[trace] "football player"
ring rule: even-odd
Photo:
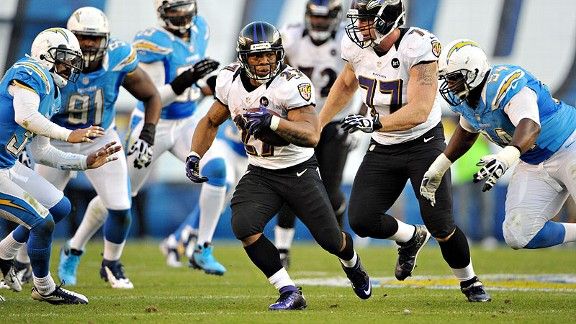
[[[314,84],[317,103],[317,112],[322,107],[332,85],[335,81],[344,64],[340,57],[340,45],[342,37],[345,36],[344,29],[341,23],[342,13],[342,4],[340,0],[309,0],[306,5],[304,24],[289,25],[281,31],[286,58],[286,62],[306,74]],[[340,125],[340,121],[351,112],[349,106],[336,115],[322,130],[320,140],[315,149],[315,154],[320,168],[320,172],[332,206],[341,227],[346,206],[345,197],[340,188],[342,180],[342,175],[350,147],[350,141],[348,133],[343,131]],[[289,253],[294,234],[295,216],[291,209],[285,206],[280,211],[278,217],[278,224],[275,228],[275,244],[279,251],[284,267],[289,267]]]
[[[437,61],[441,51],[441,45],[437,38],[426,30],[413,27],[403,28],[405,9],[401,0],[357,0],[348,12],[349,23],[346,27],[347,36],[342,41],[342,57],[347,63],[335,82],[320,114],[321,125],[326,125],[344,106],[359,87],[364,102],[371,110],[371,116],[349,115],[343,121],[343,128],[351,132],[359,130],[373,135],[371,143],[355,178],[350,199],[348,214],[351,227],[358,236],[394,240],[399,245],[395,276],[400,281],[410,276],[416,265],[416,257],[431,235],[438,241],[443,257],[460,283],[461,290],[470,302],[482,302],[491,300],[473,270],[466,236],[454,223],[449,175],[438,191],[437,203],[432,207],[422,197],[418,197],[421,214],[426,226],[406,224],[386,213],[398,198],[409,179],[413,187],[420,184],[425,172],[445,146],[441,116],[440,99],[437,95]]]
[[[203,156],[210,148],[220,125],[231,116],[241,131],[249,162],[248,169],[239,182],[231,200],[232,216],[232,228],[237,239],[241,240],[248,256],[280,294],[278,300],[269,306],[269,310],[292,310],[306,308],[306,301],[282,265],[276,247],[262,233],[265,226],[285,203],[289,205],[309,228],[316,241],[327,251],[338,256],[356,294],[363,299],[371,297],[371,283],[354,249],[351,236],[340,230],[319,173],[313,147],[317,145],[320,135],[318,120],[314,107],[315,97],[310,79],[296,69],[284,64],[284,51],[279,31],[273,25],[258,21],[247,24],[240,33],[237,44],[238,63],[230,64],[218,74],[216,85],[216,99],[206,116],[201,119],[194,133],[186,167],[187,176],[194,182],[202,182],[210,180],[199,173],[199,165]]]
[[[506,198],[503,232],[506,243],[514,249],[538,249],[576,241],[576,224],[555,222],[551,220],[559,211],[569,196],[576,197],[576,144],[576,109],[571,106],[552,97],[547,86],[522,67],[514,65],[489,65],[486,55],[476,42],[464,38],[452,42],[445,48],[439,62],[440,67],[439,74],[441,81],[440,92],[455,113],[460,114],[460,122],[446,149],[436,159],[425,174],[420,189],[420,194],[432,204],[436,203],[436,192],[443,182],[443,175],[453,163],[469,149],[481,133],[502,148],[498,153],[482,157],[477,165],[481,167],[474,177],[474,182],[483,182],[482,192],[492,189],[498,179],[511,167],[517,163],[510,181]]]
[[[155,125],[159,118],[161,107],[159,94],[146,73],[138,67],[136,51],[127,43],[111,38],[108,19],[101,10],[91,7],[82,7],[73,12],[68,21],[67,28],[78,38],[84,59],[84,66],[77,82],[69,84],[62,89],[62,109],[51,118],[56,124],[72,129],[82,128],[88,125],[98,125],[105,129],[105,135],[93,142],[73,145],[63,141],[53,140],[51,144],[65,152],[85,154],[105,142],[113,141],[120,142],[115,123],[115,104],[121,85],[137,99],[144,101],[146,108],[146,125],[139,134],[139,139],[135,144],[143,153],[137,156],[138,163],[143,164],[148,163],[152,159],[151,148],[154,143]],[[104,222],[104,249],[100,272],[100,276],[114,288],[133,288],[132,282],[126,277],[120,259],[131,221],[131,200],[128,187],[128,175],[125,154],[120,154],[117,160],[101,168],[85,171],[86,175],[95,189],[102,204],[107,209],[103,218],[96,217],[88,211],[72,239],[61,248],[58,272],[60,279],[68,285],[75,285],[77,281],[77,268],[86,243],[98,229],[94,224]],[[73,175],[69,170],[61,170],[38,164],[35,169],[59,190],[63,190]]]
[[[0,135],[0,216],[21,225],[0,242],[0,268],[5,284],[15,291],[21,291],[21,285],[15,273],[12,261],[17,252],[26,242],[33,272],[32,299],[56,304],[88,304],[88,299],[84,296],[56,285],[49,271],[49,263],[53,230],[56,223],[71,212],[71,202],[56,188],[32,169],[26,167],[16,159],[30,139],[29,149],[36,161],[62,170],[81,170],[97,168],[118,158],[111,155],[121,150],[121,146],[111,142],[100,148],[94,148],[86,155],[64,152],[50,145],[50,138],[73,143],[91,143],[93,138],[104,136],[104,129],[99,126],[91,126],[70,130],[54,123],[48,119],[60,109],[62,96],[59,89],[76,80],[83,64],[79,43],[74,34],[64,28],[50,28],[37,35],[33,42],[30,55],[19,60],[6,73],[0,83],[0,122],[3,126]]]
[[[217,69],[219,62],[204,57],[209,37],[209,28],[203,17],[197,15],[197,5],[195,0],[156,0],[156,9],[161,26],[147,29],[138,33],[135,38],[133,45],[137,49],[141,67],[150,75],[160,94],[163,107],[156,138],[155,152],[157,157],[168,152],[185,162],[190,145],[189,141],[199,118],[194,115],[198,100],[203,96],[212,94],[216,75],[209,77],[209,74]],[[222,275],[227,269],[213,257],[212,238],[226,197],[226,162],[222,153],[213,148],[201,166],[202,173],[210,177],[210,181],[202,185],[199,201],[200,210],[199,233],[193,257],[195,261],[206,273]],[[150,164],[141,165],[132,161],[139,153],[129,152],[128,163],[133,197],[141,189],[157,159]],[[132,113],[130,124],[130,143],[135,141],[144,124],[142,116],[143,104],[139,103]]]

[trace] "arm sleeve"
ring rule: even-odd
[[[42,136],[35,136],[29,146],[30,153],[36,162],[45,165],[63,170],[87,170],[87,157],[81,154],[67,153],[60,150],[50,145],[49,138]]]
[[[140,67],[147,73],[155,85],[160,95],[162,106],[164,107],[175,101],[177,97],[177,95],[173,90],[170,83],[166,83],[165,76],[165,71],[164,66],[162,61],[157,61],[149,63],[140,63]]]
[[[33,133],[64,141],[68,141],[67,140],[72,131],[56,124],[52,122],[39,113],[38,108],[40,104],[40,97],[34,92],[21,86],[9,85],[9,93],[13,95],[14,116],[15,121],[24,128],[33,132]]]
[[[535,92],[527,87],[523,87],[518,93],[513,96],[505,107],[504,111],[508,116],[513,125],[517,126],[520,121],[525,118],[531,119],[535,122],[540,125],[539,112],[537,101],[537,96]]]

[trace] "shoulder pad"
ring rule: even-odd
[[[492,102],[492,109],[503,108],[513,96],[517,93],[527,84],[527,80],[525,77],[526,73],[520,68],[516,68],[507,73],[499,78],[497,88],[495,83],[493,86],[495,90],[494,95]]]
[[[53,85],[52,77],[48,71],[43,67],[32,59],[18,61],[18,62],[13,65],[12,69],[14,69],[13,74],[11,78],[14,80],[20,81],[30,87],[39,94],[47,94],[50,92]]]
[[[411,27],[407,32],[401,42],[398,50],[404,55],[410,58],[418,58],[425,55],[430,52],[437,58],[440,54],[441,49],[441,45],[437,37],[426,30],[414,27]]]
[[[341,57],[346,61],[352,63],[354,58],[358,57],[361,50],[356,44],[349,39],[349,37],[343,37],[341,43]]]
[[[124,71],[129,72],[135,69],[138,62],[138,59],[136,54],[136,50],[133,49],[131,45],[125,42],[116,39],[112,39],[109,45],[108,50],[108,57],[110,70],[115,71]]]
[[[146,63],[161,60],[165,56],[169,54],[173,51],[172,46],[172,42],[175,37],[163,29],[155,28],[149,28],[137,34],[132,45],[137,52],[140,60]]]

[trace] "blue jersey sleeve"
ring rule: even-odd
[[[488,93],[492,95],[492,102],[490,102],[493,109],[504,109],[513,96],[517,94],[521,89],[527,85],[529,80],[526,72],[522,68],[513,66],[500,66],[495,69],[502,69],[500,77],[492,85],[488,84]]]
[[[172,42],[167,32],[156,28],[150,28],[138,33],[135,37],[133,45],[137,52],[139,60],[144,63],[149,63],[162,60],[173,51],[172,46]]]
[[[119,40],[113,40],[110,42],[108,55],[109,57],[109,64],[110,70],[120,72],[128,73],[134,71],[137,67],[139,62],[136,51],[131,45]]]
[[[16,63],[13,67],[13,73],[11,77],[12,80],[15,80],[29,87],[33,90],[40,95],[44,95],[49,93],[51,89],[52,85],[52,80],[47,71],[36,63],[31,61],[21,61]]]

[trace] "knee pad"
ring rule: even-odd
[[[39,221],[29,230],[34,234],[39,237],[45,237],[49,236],[51,237],[54,230],[55,224],[54,220],[51,214]]]
[[[532,237],[528,237],[526,233],[524,233],[524,229],[521,222],[522,212],[518,210],[513,210],[508,213],[503,223],[503,234],[506,244],[510,246],[513,249],[522,249],[530,241]]]
[[[222,187],[226,185],[226,166],[225,162],[223,158],[216,158],[208,161],[204,166],[201,171],[201,175],[208,177],[208,183],[214,186]]]
[[[57,223],[67,216],[68,216],[71,211],[71,203],[67,197],[63,196],[63,197],[56,205],[49,209],[50,214],[52,215],[55,223]]]

